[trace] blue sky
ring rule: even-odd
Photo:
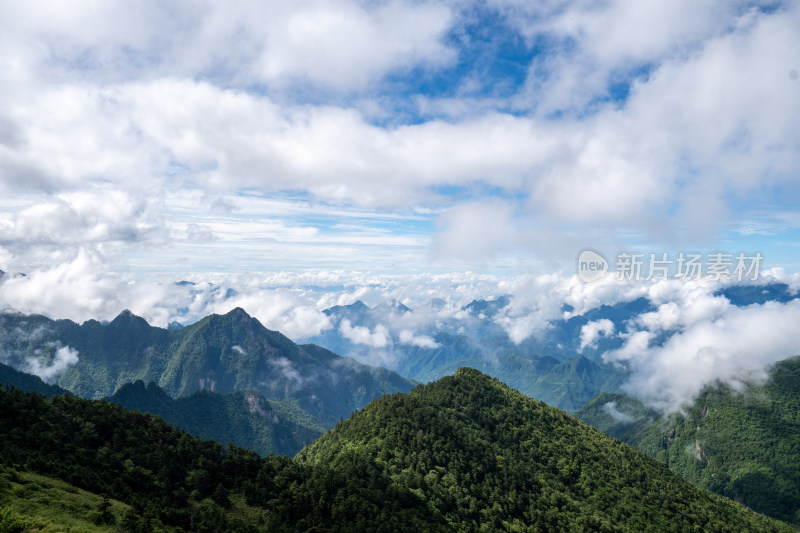
[[[398,299],[416,312],[358,332],[360,338],[409,343],[435,330],[439,320],[461,319],[471,299],[511,295],[509,305],[491,319],[516,343],[542,332],[568,308],[577,312],[645,297],[653,308],[613,332],[598,322],[587,331],[619,336],[623,348],[602,357],[627,364],[634,372],[631,386],[674,406],[715,380],[741,379],[799,351],[796,333],[800,301],[737,307],[717,292],[726,280],[616,280],[610,276],[585,284],[576,274],[577,254],[590,247],[612,262],[620,252],[648,254],[762,254],[761,283],[781,281],[800,291],[800,2],[744,0],[540,0],[345,0],[139,1],[33,1],[0,3],[0,271],[0,307],[59,318],[109,320],[127,308],[160,327],[242,307],[270,328],[301,341],[337,327],[322,310],[361,299],[371,305]],[[435,297],[448,301],[438,312],[426,305]]]
[[[502,280],[528,275],[572,275],[577,252],[589,246],[611,257],[621,251],[763,253],[765,269],[800,270],[800,173],[800,10],[795,2],[654,0],[646,2],[559,0],[524,2],[306,0],[288,3],[265,1],[165,5],[161,2],[7,2],[0,11],[0,270],[48,278],[69,271],[69,285],[215,280],[260,274],[298,276],[332,272],[417,277],[469,272]],[[6,305],[26,307],[10,296],[0,294]]]

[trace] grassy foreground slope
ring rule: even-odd
[[[76,533],[91,532],[113,532],[124,526],[131,509],[128,505],[82,490],[62,481],[31,473],[21,473],[3,468],[0,472],[0,532],[62,532],[67,531]]]

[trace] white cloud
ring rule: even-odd
[[[531,3],[514,0],[494,0],[490,3],[507,16],[508,21],[531,40],[546,36],[560,52],[540,55],[534,62],[530,71],[526,96],[534,98],[537,106],[544,113],[560,110],[574,111],[582,109],[598,96],[605,96],[609,85],[638,69],[650,67],[674,59],[682,59],[708,41],[729,32],[748,11],[750,6],[759,6],[761,2],[720,0],[698,3],[687,0],[657,0],[633,4],[620,0],[615,0],[601,4],[579,0]]]
[[[484,262],[491,258],[504,243],[514,239],[514,229],[511,221],[512,213],[510,206],[499,200],[463,204],[450,209],[440,217],[440,223],[443,227],[443,231],[437,235],[434,247],[435,257],[441,261],[460,260],[475,264]]]
[[[401,344],[411,345],[427,349],[434,349],[440,346],[430,335],[415,335],[411,330],[401,330],[399,334],[399,340]]]
[[[623,422],[627,423],[634,422],[636,419],[630,415],[621,411],[617,407],[617,403],[613,401],[607,403],[603,405],[603,409],[615,420],[619,422]]]
[[[53,360],[47,363],[42,362],[39,358],[34,357],[27,359],[27,365],[24,370],[39,377],[44,381],[48,383],[55,383],[58,377],[67,367],[78,363],[79,357],[78,351],[73,349],[68,346],[57,348]]]
[[[240,307],[257,319],[267,328],[278,331],[292,339],[307,338],[318,334],[322,331],[331,327],[328,317],[314,307],[312,303],[301,295],[285,289],[264,289],[255,284],[239,286],[240,292],[235,296],[208,302],[203,311],[224,314],[235,308]]]
[[[651,301],[655,304],[667,297],[666,302],[660,304],[656,311],[641,314],[636,319],[637,325],[654,332],[671,331],[689,326],[702,321],[713,321],[723,316],[731,306],[730,302],[723,296],[714,296],[713,291],[717,287],[713,284],[672,282],[663,282],[652,287],[649,296]]]
[[[793,147],[800,110],[788,72],[798,62],[795,8],[764,14],[714,4],[693,18],[668,3],[623,9],[618,2],[591,9],[573,2],[559,15],[549,14],[531,24],[579,39],[576,53],[601,74],[631,60],[652,62],[650,74],[633,84],[628,101],[602,107],[587,117],[550,120],[535,114],[516,115],[488,110],[476,115],[395,126],[379,126],[355,107],[336,107],[335,102],[310,105],[287,103],[278,95],[216,85],[214,77],[178,74],[168,76],[157,70],[90,83],[66,78],[60,85],[37,83],[37,69],[10,84],[17,89],[0,113],[12,150],[0,150],[1,186],[11,193],[23,187],[41,191],[94,190],[102,182],[124,190],[130,199],[122,205],[141,206],[144,194],[198,187],[214,196],[247,188],[269,194],[289,189],[305,191],[317,200],[387,209],[452,207],[441,217],[443,232],[433,245],[442,255],[477,262],[512,248],[511,257],[538,255],[549,243],[562,243],[568,225],[579,222],[590,232],[631,229],[665,239],[675,232],[697,233],[702,226],[711,234],[730,216],[729,195],[740,196],[765,184],[789,184],[799,156]],[[333,19],[343,21],[366,12],[367,24],[380,29],[381,10],[413,13],[392,20],[415,21],[415,14],[445,13],[441,27],[452,25],[448,7],[392,3],[372,9],[345,2],[324,5],[308,2],[276,10],[275,20],[287,20],[318,8],[321,18],[341,10]],[[257,9],[244,26],[244,34],[266,11],[250,6],[230,14],[200,5],[199,14],[177,29],[191,34],[228,35],[250,9]],[[86,36],[78,50],[92,49],[91,39],[108,40],[111,47],[138,47],[152,38],[149,29]],[[526,209],[498,200],[489,200],[478,184],[529,200]],[[479,197],[470,201],[432,192],[443,186],[463,187]],[[119,230],[153,228],[136,208],[120,214],[135,220]],[[277,45],[270,58],[295,57],[290,45]],[[402,61],[427,61],[432,52],[411,46],[416,51]],[[613,29],[610,22],[645,21],[625,32]],[[35,31],[69,34],[70,20],[63,29],[48,23]],[[657,31],[643,30],[676,18],[682,22]],[[196,221],[198,230],[187,235],[205,240],[211,235]],[[115,225],[106,224],[109,240],[120,236]],[[305,64],[286,60],[298,76]],[[147,211],[158,205],[157,196],[144,203]],[[97,196],[94,205],[114,205]],[[563,21],[577,15],[574,28]],[[631,48],[642,58],[629,59]],[[36,226],[40,238],[48,227]],[[159,40],[153,46],[173,46]],[[377,51],[384,58],[395,52]],[[418,249],[415,261],[426,256]],[[560,227],[551,234],[545,227]]]
[[[797,339],[796,325],[800,317],[800,301],[794,300],[785,304],[773,302],[745,307],[729,307],[716,318],[702,318],[672,336],[660,346],[650,345],[655,335],[648,331],[638,331],[629,335],[622,349],[603,355],[606,361],[626,362],[633,369],[633,374],[625,389],[661,411],[676,411],[693,401],[704,386],[720,381],[736,386],[744,380],[763,378],[767,367],[780,360],[800,353],[800,343]]]
[[[695,243],[704,249],[718,244],[735,213],[738,226],[796,229],[796,169],[800,167],[800,103],[796,73],[800,65],[800,5],[741,0],[622,2],[494,0],[490,3],[537,51],[528,67],[528,80],[517,95],[475,94],[469,74],[441,94],[417,94],[468,67],[473,53],[496,59],[467,29],[484,7],[432,1],[357,2],[348,0],[246,1],[230,5],[204,1],[167,7],[158,2],[70,2],[1,3],[0,19],[12,21],[0,35],[0,268],[27,273],[0,281],[0,306],[76,319],[111,319],[125,307],[160,326],[242,306],[267,326],[297,339],[313,336],[333,326],[320,309],[362,298],[373,305],[396,298],[418,309],[372,329],[339,323],[341,333],[377,352],[399,342],[433,347],[429,324],[464,317],[458,309],[473,299],[511,293],[512,303],[494,318],[515,343],[541,332],[570,305],[573,314],[646,296],[657,308],[626,325],[623,347],[611,357],[632,364],[637,380],[653,379],[654,401],[669,406],[695,389],[669,389],[670,373],[660,354],[683,341],[685,364],[709,357],[702,337],[712,339],[741,313],[705,284],[621,283],[608,279],[587,285],[563,273],[536,275],[566,266],[582,246]],[[582,348],[613,332],[607,324],[592,324],[581,339]],[[190,287],[172,286],[173,276],[205,281],[204,276],[218,282]],[[424,309],[428,300],[444,296],[448,305],[436,312]],[[628,97],[609,100],[609,88],[618,83]],[[701,370],[690,383],[708,382],[713,371]],[[721,366],[722,375],[733,375],[736,364]],[[650,343],[675,333],[661,348]],[[269,276],[234,274],[274,270]]]
[[[609,319],[602,319],[589,322],[581,327],[579,352],[588,347],[597,347],[597,342],[601,335],[607,337],[612,335],[615,330],[614,324]]]
[[[448,7],[435,3],[394,1],[370,6],[346,0],[299,2],[280,10],[279,15],[268,22],[264,47],[257,64],[257,75],[268,81],[273,81],[300,77],[338,89],[354,89],[363,88],[390,70],[428,64],[439,66],[455,60],[455,52],[442,44],[441,39],[450,25],[452,16]]]
[[[391,340],[388,329],[383,324],[377,324],[371,332],[369,328],[362,326],[352,326],[350,320],[344,318],[339,325],[339,330],[344,337],[353,343],[364,345],[375,348],[385,348],[391,344]]]
[[[95,190],[95,191],[63,193],[22,208],[14,214],[0,213],[0,245],[19,253],[41,248],[48,250],[90,245],[113,245],[123,243],[151,242],[156,243],[163,242],[165,235],[159,225],[160,219],[143,198],[136,198],[121,191]]]
[[[77,2],[67,7],[56,2],[36,2],[3,6],[0,16],[16,22],[6,33],[5,46],[15,48],[15,57],[49,65],[57,76],[79,78],[87,70],[100,79],[122,79],[154,73],[189,77],[224,75],[240,84],[265,83],[286,83],[298,78],[339,90],[363,89],[386,73],[397,69],[448,63],[455,54],[442,43],[442,37],[451,24],[452,14],[447,6],[431,2],[410,2],[398,0],[379,4],[367,4],[345,0],[325,1],[305,0],[291,3],[246,1],[224,6],[206,1],[167,7],[157,2],[142,2],[134,8],[125,2]]]
[[[273,369],[279,373],[286,380],[287,380],[292,387],[301,387],[307,379],[302,376],[290,360],[284,357],[270,358],[268,362]]]

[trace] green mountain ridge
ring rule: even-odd
[[[670,469],[692,483],[743,503],[757,511],[800,525],[800,356],[778,362],[772,369],[766,382],[751,382],[739,391],[720,384],[706,387],[684,414],[675,414],[665,417],[656,416],[635,399],[608,395],[598,397],[576,412],[576,416],[602,430],[617,437],[667,465]],[[614,401],[619,411],[634,419],[628,423],[612,421],[602,406]]]
[[[735,503],[686,483],[655,461],[552,407],[531,399],[472,369],[461,369],[454,376],[374,401],[300,452],[295,460],[277,457],[262,458],[253,452],[192,437],[154,416],[128,411],[117,405],[70,396],[45,397],[0,388],[0,462],[7,469],[39,473],[127,505],[121,531],[185,530],[190,531],[683,531],[795,531],[791,526],[755,513]],[[0,496],[20,489],[0,486]]]
[[[307,465],[333,465],[360,461],[366,463],[370,477],[388,476],[396,485],[408,487],[442,515],[449,528],[456,530],[559,531],[648,531],[678,531],[697,526],[714,531],[740,531],[744,523],[757,530],[766,526],[735,505],[681,481],[661,465],[554,408],[523,395],[473,369],[464,368],[433,384],[419,386],[406,395],[385,396],[339,424],[296,456]]]
[[[307,413],[291,402],[269,400],[256,392],[240,392],[221,394],[203,390],[184,397],[173,399],[152,382],[146,385],[140,380],[120,388],[108,401],[121,405],[127,409],[150,413],[160,417],[193,435],[223,444],[231,442],[240,447],[252,449],[262,455],[281,455],[292,456],[324,432],[324,428]]]
[[[79,396],[98,399],[110,396],[123,385],[139,380],[156,383],[171,397],[181,397],[206,389],[222,393],[256,391],[269,399],[294,402],[327,428],[382,394],[408,391],[417,383],[385,369],[365,365],[312,345],[299,346],[280,333],[269,330],[238,308],[224,315],[211,315],[188,327],[171,331],[151,326],[143,319],[125,311],[106,326],[92,319],[80,325],[68,320],[53,320],[42,316],[0,312],[0,329],[3,333],[2,346],[10,355],[10,366],[24,367],[33,358],[46,367],[55,363],[62,349],[77,350],[77,363],[67,366],[58,379],[58,385]]]

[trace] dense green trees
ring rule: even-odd
[[[591,530],[685,530],[697,525],[710,531],[741,531],[743,523],[755,529],[768,527],[762,519],[740,507],[687,484],[631,448],[584,425],[560,411],[526,397],[472,369],[462,369],[453,376],[413,390],[410,394],[384,397],[337,426],[297,456],[299,460],[312,465],[336,465],[351,462],[353,456],[365,455],[373,458],[369,472],[389,477],[398,487],[408,487],[443,516],[449,527],[457,529],[570,531]]]
[[[669,466],[671,470],[693,483],[743,503],[758,511],[780,519],[800,524],[800,356],[776,363],[766,382],[755,381],[737,391],[724,386],[710,386],[705,389],[685,414],[674,414],[665,418],[655,417],[633,399],[600,397],[580,410],[578,416],[604,430],[608,431]],[[609,399],[616,400],[619,408],[632,416],[635,422],[610,424],[600,408]]]
[[[109,400],[126,408],[154,414],[194,435],[224,444],[231,442],[238,446],[252,449],[263,455],[294,455],[305,445],[317,438],[324,432],[324,428],[293,402],[270,400],[255,392],[240,392],[225,394],[201,391],[185,397],[173,399],[152,382],[146,386],[141,380],[120,388]]]
[[[335,427],[292,460],[285,457],[262,458],[254,452],[192,437],[153,416],[129,411],[111,403],[64,396],[49,399],[13,389],[0,391],[0,460],[9,469],[43,473],[131,506],[117,526],[129,531],[150,531],[165,526],[192,531],[681,531],[767,531],[792,529],[708,492],[692,487],[656,462],[559,411],[528,398],[474,370],[462,369],[456,375],[402,394],[383,397]]]

